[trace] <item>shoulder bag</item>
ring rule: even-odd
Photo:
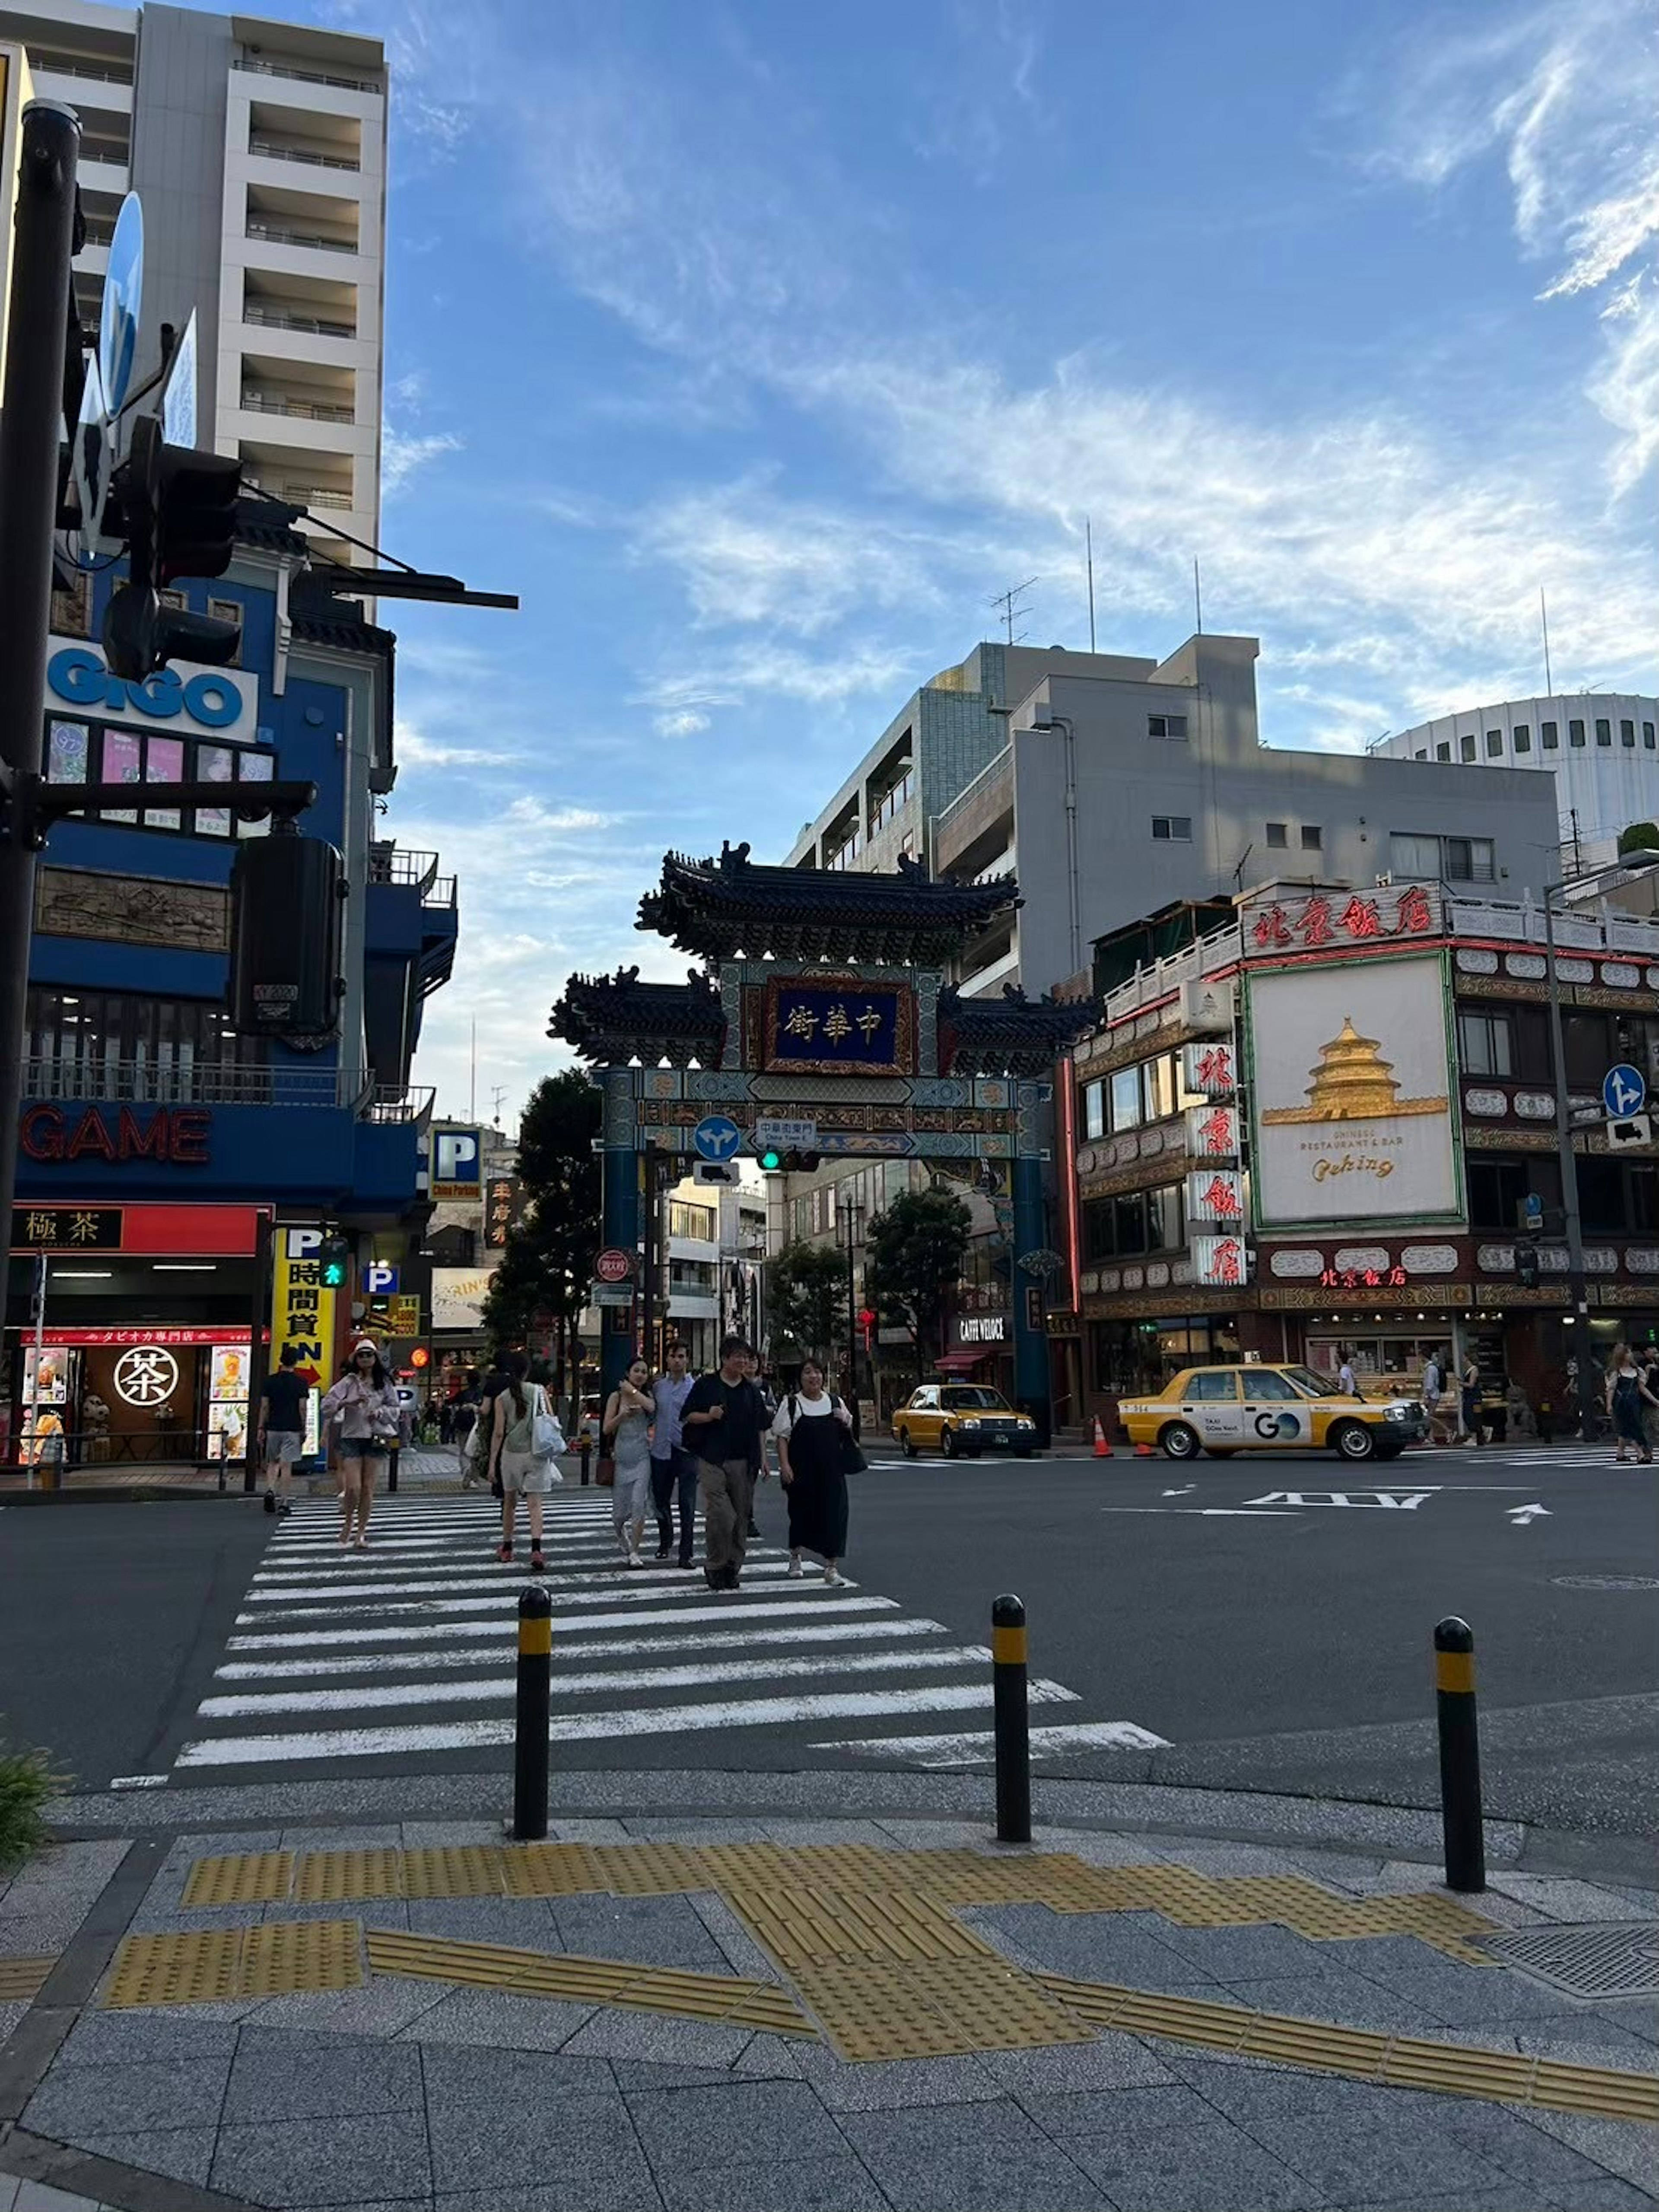
[[[851,1428],[839,1419],[838,1410],[843,1402],[836,1397],[831,1402],[837,1410],[832,1416],[837,1433],[840,1471],[843,1474],[867,1471],[868,1462]]]

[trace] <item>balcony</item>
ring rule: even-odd
[[[934,860],[938,872],[964,881],[980,881],[999,856],[1013,844],[1014,813],[1012,750],[1009,747],[991,762],[939,817],[934,833]]]
[[[250,137],[248,148],[250,155],[262,158],[298,163],[355,173],[361,173],[361,162],[357,159],[296,143],[283,143],[269,137]]]
[[[434,853],[404,849],[388,841],[371,847],[367,908],[367,948],[372,958],[413,972],[416,993],[422,1000],[451,980],[459,933],[457,878],[438,873],[439,856]]]
[[[371,884],[416,885],[424,895],[437,879],[440,857],[437,854],[411,850],[387,842],[373,845],[370,849],[368,879]]]
[[[244,411],[324,423],[350,424],[355,421],[355,410],[352,405],[308,400],[293,395],[244,390],[238,403]]]
[[[307,68],[295,63],[282,64],[263,58],[240,58],[233,65],[240,71],[270,77],[383,96],[383,87],[368,79]]]
[[[293,228],[271,221],[248,217],[245,235],[251,240],[293,248],[322,251],[337,254],[356,255],[359,249],[356,240]]]
[[[306,335],[354,341],[358,334],[355,323],[323,318],[254,300],[244,303],[241,319],[246,325]]]

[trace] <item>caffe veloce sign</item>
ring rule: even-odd
[[[24,1108],[21,1119],[20,1149],[24,1158],[46,1165],[97,1160],[113,1165],[145,1161],[179,1165],[207,1165],[210,1161],[210,1112],[198,1108],[64,1107],[36,1103]]]

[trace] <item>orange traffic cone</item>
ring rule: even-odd
[[[1106,1437],[1101,1419],[1097,1414],[1093,1422],[1094,1438],[1093,1443],[1093,1456],[1097,1459],[1113,1457],[1112,1448]]]
[[[1157,1456],[1155,1448],[1150,1443],[1138,1442],[1134,1446],[1133,1456],[1145,1458]]]

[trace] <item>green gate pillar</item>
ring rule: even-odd
[[[633,1073],[629,1068],[611,1068],[601,1079],[605,1098],[602,1165],[602,1223],[604,1246],[625,1251],[638,1268],[640,1169],[635,1125]],[[602,1388],[605,1397],[621,1382],[635,1350],[632,1310],[623,1307],[600,1309],[600,1361]],[[639,1286],[636,1277],[631,1285],[637,1300]]]
[[[1015,1392],[1016,1407],[1029,1413],[1038,1425],[1040,1444],[1046,1447],[1050,1440],[1052,1417],[1048,1343],[1045,1328],[1033,1324],[1033,1308],[1040,1325],[1042,1293],[1037,1280],[1018,1267],[1018,1257],[1043,1249],[1046,1231],[1042,1163],[1037,1158],[1017,1157],[1012,1163],[1013,1250],[1016,1259],[1011,1285],[1012,1310]]]

